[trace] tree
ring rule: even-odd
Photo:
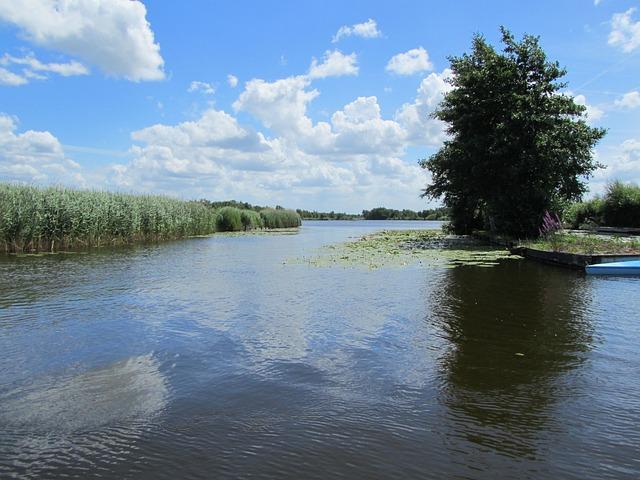
[[[591,127],[586,124],[586,107],[577,104],[571,96],[560,93],[567,85],[559,80],[567,73],[557,62],[549,62],[539,43],[539,37],[527,35],[519,42],[503,26],[502,33],[503,52],[498,52],[480,35],[474,35],[471,53],[449,58],[453,74],[450,80],[452,88],[432,116],[447,123],[448,137],[440,151],[419,163],[432,173],[432,181],[424,191],[423,196],[443,199],[450,212],[453,229],[459,233],[468,233],[472,228],[485,227],[495,232],[519,236],[536,236],[545,210],[551,210],[562,202],[578,200],[586,190],[586,180],[598,166],[591,150],[607,131]]]

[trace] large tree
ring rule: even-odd
[[[503,51],[498,53],[481,35],[474,36],[471,53],[449,58],[453,74],[450,80],[452,88],[432,116],[447,123],[449,138],[437,153],[419,163],[432,173],[432,181],[425,190],[423,196],[443,198],[445,205],[451,208],[452,226],[460,234],[482,226],[496,232],[519,236],[536,236],[545,211],[565,201],[578,200],[586,190],[586,180],[598,166],[591,150],[606,133],[604,129],[590,127],[586,122],[586,107],[576,103],[571,95],[560,93],[567,85],[559,80],[567,73],[557,62],[548,61],[537,37],[526,35],[518,43],[507,29],[501,28]]]

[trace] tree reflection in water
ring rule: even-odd
[[[431,296],[430,323],[449,343],[450,347],[441,357],[439,362],[443,384],[441,400],[446,407],[454,436],[463,441],[460,445],[488,447],[504,455],[534,458],[537,453],[537,436],[562,428],[560,417],[564,399],[569,399],[579,386],[576,374],[586,359],[593,341],[593,329],[590,323],[588,282],[574,272],[523,262],[507,262],[495,268],[459,267],[449,271]]]

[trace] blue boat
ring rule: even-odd
[[[595,264],[586,266],[586,274],[611,275],[640,275],[640,260],[630,260],[632,261],[627,261]]]

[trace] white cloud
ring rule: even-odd
[[[594,177],[590,183],[591,187],[592,193],[602,193],[607,183],[616,180],[620,180],[626,182],[632,182],[640,185],[640,139],[628,139],[618,146],[609,149],[603,148],[596,151],[598,161],[604,164],[605,168],[596,171]]]
[[[640,46],[640,21],[634,22],[631,17],[635,12],[637,8],[631,8],[623,13],[617,13],[613,15],[611,22],[611,31],[608,38],[609,45],[620,47],[623,51],[628,53],[633,51]]]
[[[313,79],[340,76],[357,75],[359,70],[357,64],[357,57],[355,53],[346,55],[337,50],[325,52],[322,63],[318,63],[317,59],[313,58],[308,74],[309,78]]]
[[[594,6],[598,6],[601,2],[603,0],[594,0]]]
[[[72,61],[63,63],[44,63],[39,60],[32,54],[22,57],[17,57],[6,54],[0,59],[0,65],[6,66],[13,65],[20,65],[26,68],[26,72],[48,72],[55,73],[59,75],[67,77],[68,76],[86,75],[90,72],[84,65],[76,61]]]
[[[260,79],[253,79],[246,83],[245,89],[233,105],[234,110],[248,112],[261,121],[263,125],[277,133],[286,136],[294,136],[299,133],[310,130],[312,126],[311,120],[306,116],[307,104],[320,94],[317,90],[305,90],[310,84],[310,79],[305,76],[295,76],[270,82]]]
[[[190,196],[206,196],[212,198],[241,198],[260,203],[278,202],[301,207],[357,210],[382,202],[391,206],[418,207],[422,204],[418,196],[428,176],[414,161],[403,160],[409,146],[437,146],[444,138],[443,125],[428,116],[450,86],[444,81],[451,73],[447,70],[439,74],[435,73],[424,79],[413,102],[404,106],[393,119],[384,119],[376,96],[359,97],[333,113],[328,121],[314,122],[308,115],[309,104],[321,93],[311,87],[312,79],[307,75],[294,76],[270,82],[260,79],[248,80],[233,107],[254,116],[270,133],[256,132],[240,123],[232,114],[211,108],[196,120],[175,125],[155,125],[133,133],[132,137],[136,144],[131,150],[132,161],[112,166],[112,180],[117,186],[169,193],[189,192]]]
[[[227,81],[228,85],[232,88],[235,88],[238,84],[238,78],[235,76],[231,74],[227,75]]]
[[[17,123],[16,119],[0,112],[0,178],[6,181],[40,182],[45,180],[49,183],[63,182],[67,183],[82,184],[83,179],[79,171],[79,165],[66,157],[61,144],[50,132],[29,130],[22,133],[17,133]]]
[[[407,140],[414,144],[423,145],[438,146],[446,138],[445,124],[439,120],[429,117],[447,93],[453,88],[448,81],[452,74],[451,69],[446,69],[441,73],[432,73],[423,79],[418,89],[415,102],[404,104],[396,114],[395,119],[407,132]]]
[[[614,106],[618,108],[629,109],[634,109],[640,107],[640,92],[636,91],[632,91],[626,93],[619,98],[614,101]]]
[[[357,36],[363,38],[376,38],[382,35],[381,31],[378,29],[376,21],[372,19],[369,19],[365,22],[352,25],[351,26],[345,25],[339,28],[338,32],[333,36],[332,42],[335,43],[339,41],[342,37]]]
[[[15,86],[23,85],[28,83],[28,78],[14,73],[4,68],[0,67],[0,85]]]
[[[434,67],[429,58],[428,52],[422,47],[418,47],[403,53],[397,54],[390,59],[386,67],[387,71],[400,75],[409,75],[430,70]]]
[[[73,1],[53,0],[21,0],[20,2],[0,1],[0,18],[19,27],[24,38],[34,44],[78,58],[90,64],[97,66],[107,74],[123,77],[133,81],[150,80],[158,80],[164,78],[163,66],[164,62],[160,54],[160,48],[154,39],[154,35],[146,18],[146,7],[142,2],[126,0],[77,0]]]
[[[604,111],[596,106],[589,104],[585,96],[581,94],[574,96],[574,101],[579,105],[586,106],[586,111],[587,123],[592,123],[596,122],[603,117]],[[570,91],[566,93],[571,94]]]
[[[209,83],[200,81],[192,81],[188,89],[188,92],[200,92],[207,95],[212,95],[216,92],[215,86]]]

